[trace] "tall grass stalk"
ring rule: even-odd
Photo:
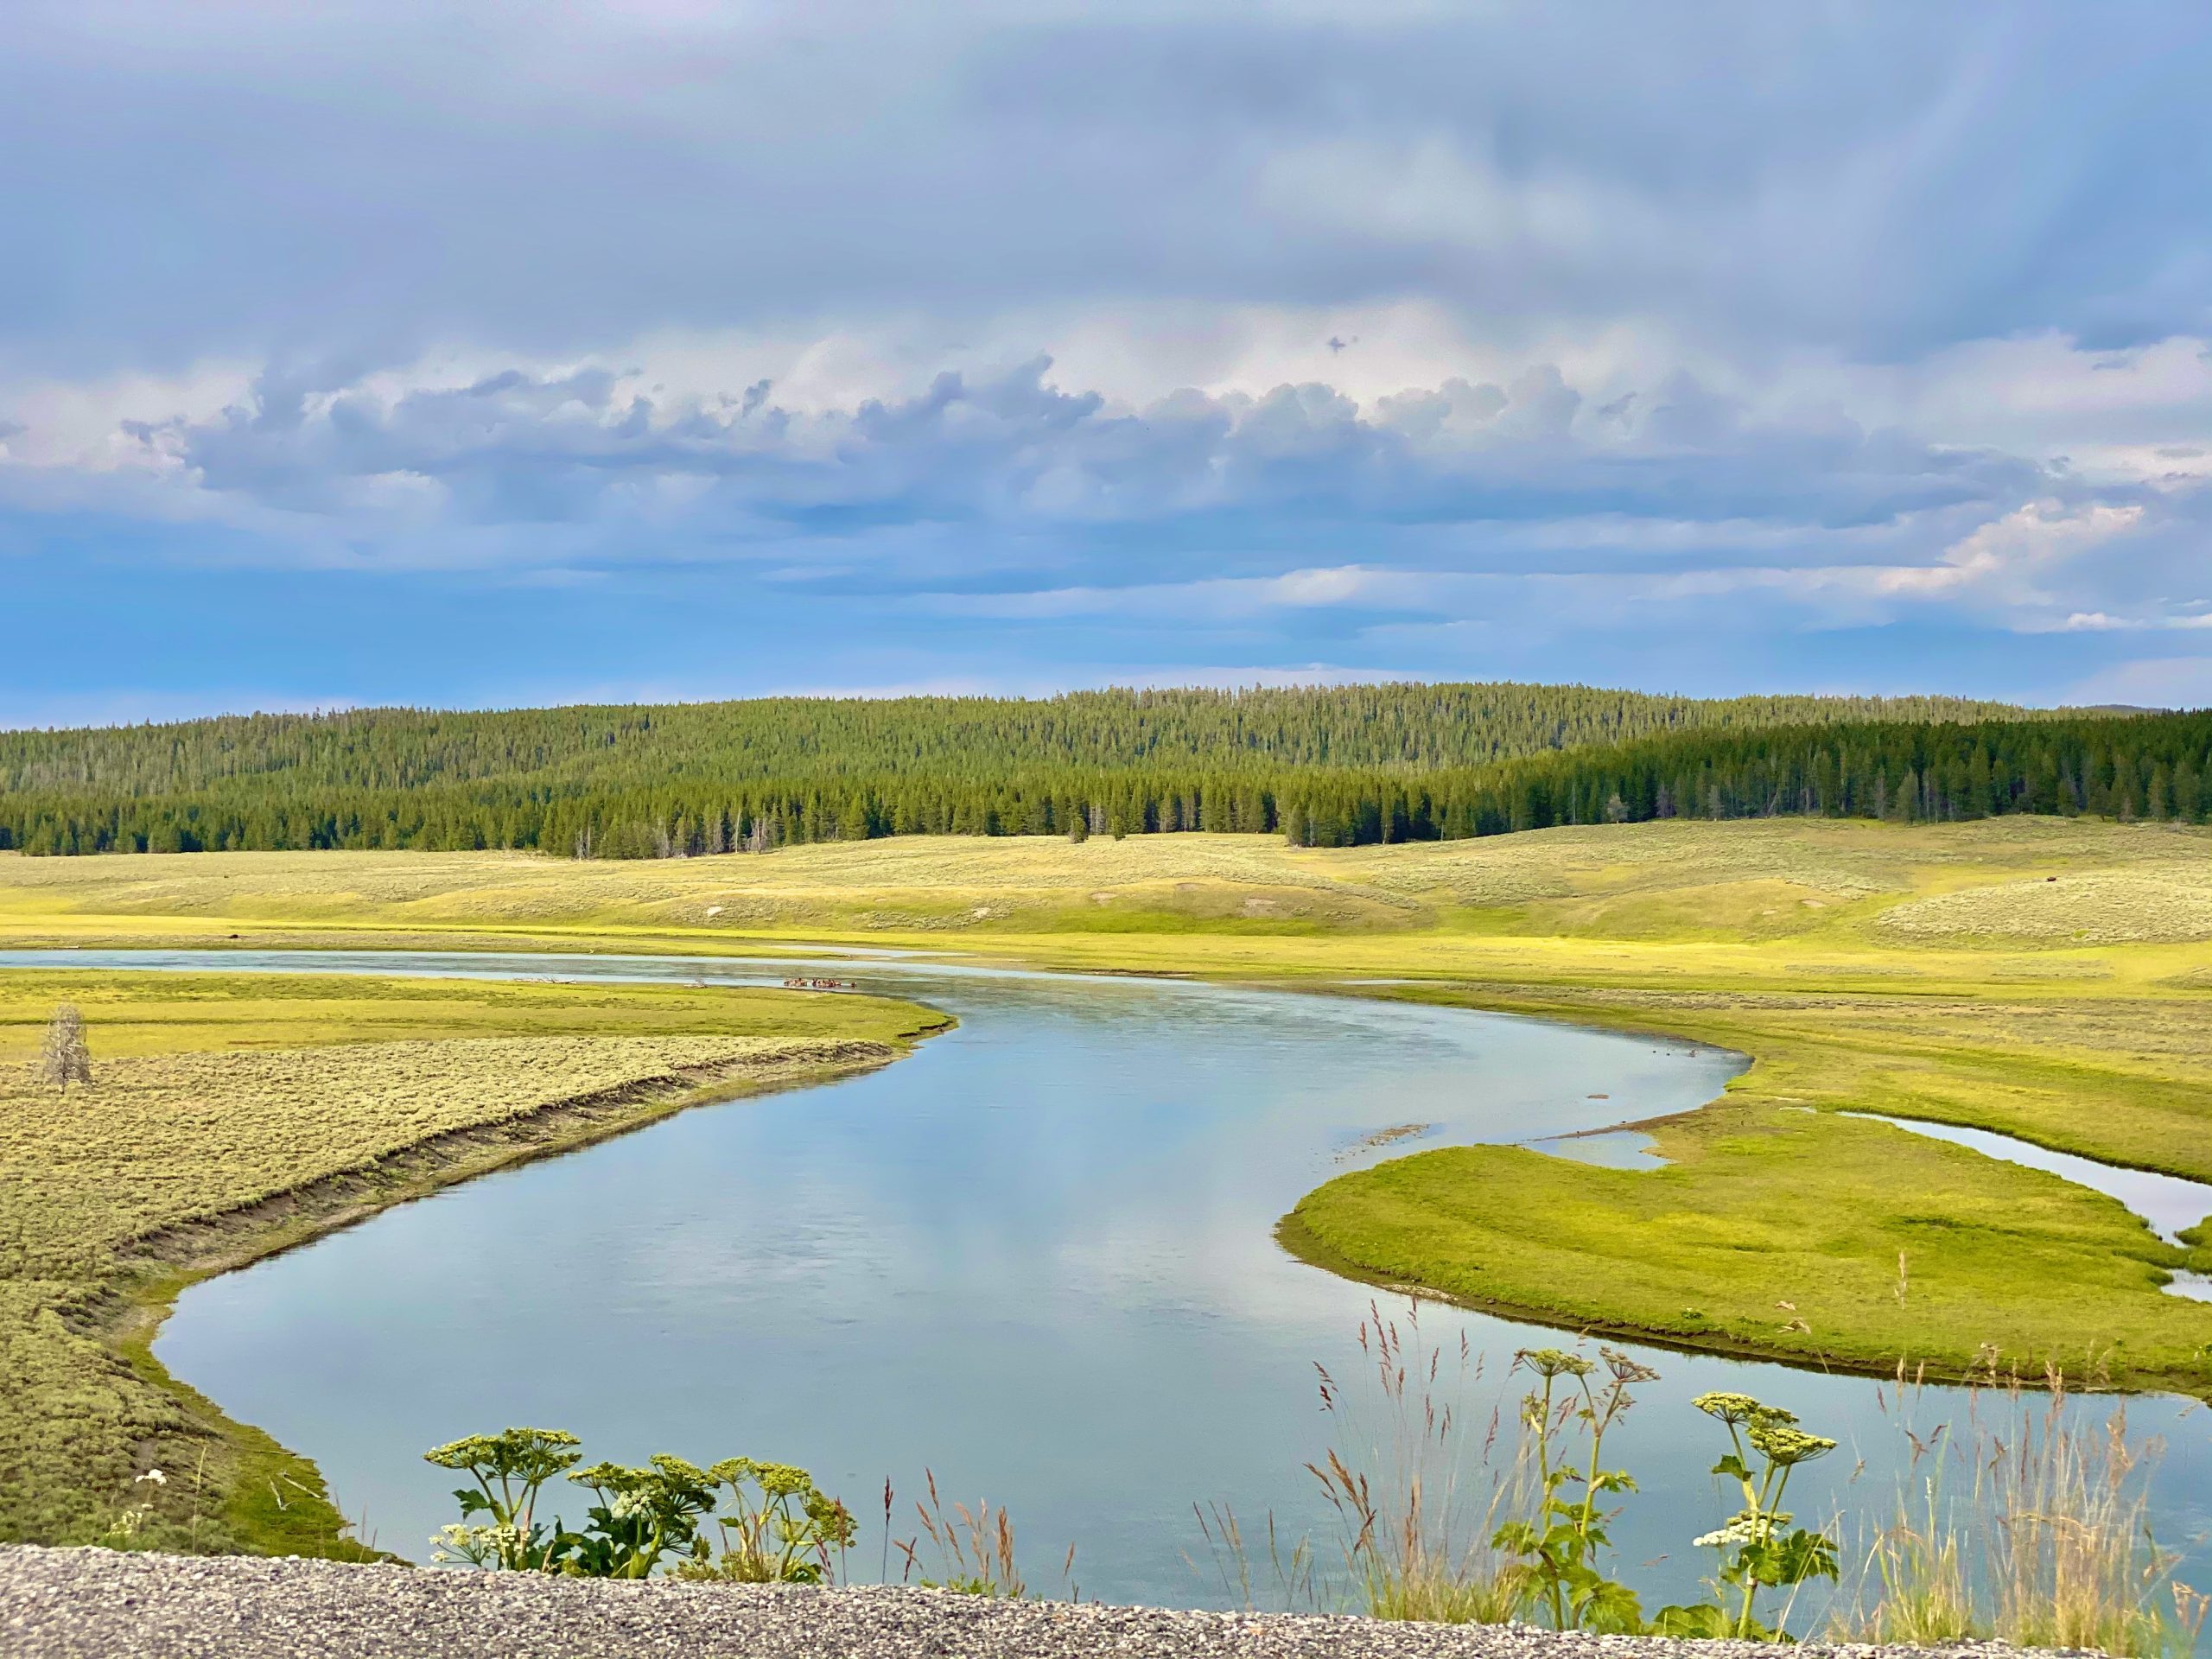
[[[1837,1612],[1835,1622],[1839,1634],[1884,1645],[1934,1647],[1983,1637],[1988,1633],[1986,1617],[1978,1612],[1969,1577],[1967,1544],[1942,1493],[1939,1474],[1930,1471],[1916,1491],[1901,1490],[1887,1522],[1876,1526],[1855,1557],[1858,1576],[1853,1604]]]
[[[2149,1522],[2148,1479],[2164,1448],[2159,1440],[2130,1440],[2125,1405],[2118,1402],[2100,1421],[2077,1421],[2063,1376],[2051,1372],[2044,1404],[2032,1405],[2017,1383],[1995,1394],[2005,1414],[1993,1422],[1983,1414],[1986,1393],[1973,1396],[1963,1434],[1942,1425],[1928,1436],[1911,1434],[1917,1500],[1901,1497],[1894,1521],[1867,1541],[1855,1595],[1836,1620],[1837,1633],[1864,1640],[1923,1644],[1986,1635],[2024,1648],[2084,1649],[2145,1658],[2191,1652],[2205,1615],[2207,1601],[2178,1577],[2182,1556],[2157,1541]],[[1910,1387],[1901,1376],[1895,1396],[1902,1411]]]
[[[2094,1648],[2118,1654],[2156,1654],[2191,1648],[2202,1605],[2176,1595],[2177,1555],[2156,1543],[2148,1522],[2147,1478],[2164,1448],[2157,1440],[2130,1446],[2125,1405],[2116,1405],[2101,1425],[2072,1425],[2065,1417],[2063,1386],[2056,1377],[2040,1422],[2015,1408],[2016,1427],[2010,1445],[1986,1431],[1977,1433],[1977,1503],[1991,1519],[1983,1532],[1995,1598],[1994,1633],[2021,1647]]]
[[[1014,1527],[1007,1510],[981,1502],[973,1510],[957,1502],[946,1508],[931,1471],[925,1471],[928,1502],[915,1503],[920,1533],[910,1539],[892,1541],[903,1558],[902,1582],[917,1582],[925,1586],[994,1598],[1022,1599],[1030,1592],[1016,1565]],[[1075,1549],[1070,1545],[1061,1569],[1071,1600],[1081,1599],[1071,1578]],[[936,1558],[935,1578],[924,1574],[919,1553],[925,1537]],[[891,1495],[887,1483],[886,1508],[888,1515]]]
[[[1208,1550],[1213,1572],[1226,1596],[1247,1611],[1259,1609],[1254,1595],[1254,1550],[1246,1539],[1240,1518],[1231,1504],[1217,1500],[1202,1506],[1193,1503],[1193,1513]],[[1311,1543],[1302,1538],[1286,1553],[1271,1510],[1265,1521],[1265,1553],[1268,1571],[1274,1581],[1274,1596],[1269,1606],[1279,1609],[1312,1609],[1319,1606],[1313,1577]],[[1205,1571],[1186,1550],[1184,1560],[1203,1578]]]
[[[1441,1346],[1421,1344],[1417,1302],[1400,1319],[1386,1319],[1374,1303],[1358,1333],[1363,1359],[1357,1389],[1348,1389],[1317,1363],[1322,1408],[1338,1425],[1337,1439],[1320,1462],[1306,1465],[1334,1509],[1344,1561],[1354,1594],[1371,1617],[1454,1623],[1507,1623],[1527,1611],[1535,1588],[1530,1573],[1492,1542],[1502,1524],[1534,1515],[1539,1497],[1525,1435],[1500,1457],[1498,1443],[1503,1412],[1495,1405],[1479,1430],[1462,1420],[1456,1404],[1479,1383],[1483,1367],[1463,1333],[1450,1366]]]

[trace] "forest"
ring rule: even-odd
[[[495,779],[587,783],[619,790],[680,777],[729,782],[865,777],[911,769],[963,777],[980,767],[1125,769],[1158,764],[1442,767],[1471,765],[1681,731],[1878,720],[1980,720],[2032,717],[2033,711],[1957,699],[1768,696],[1708,701],[1561,685],[1402,683],[1373,686],[1082,691],[1040,699],[969,697],[778,698],[655,706],[591,706],[475,712],[374,709],[311,715],[256,715],[133,727],[0,732],[0,793],[46,792],[138,798],[213,790],[232,779],[272,778],[300,787],[386,790]]]
[[[162,726],[0,734],[0,848],[35,854],[335,848],[528,849],[587,858],[715,855],[812,841],[923,833],[1071,836],[1200,832],[1273,833],[1314,847],[1483,836],[1567,823],[1807,814],[1942,822],[2018,812],[2202,821],[2212,809],[2212,715],[2031,710],[1936,699],[1675,699],[1572,686],[1408,684],[1278,690],[1105,691],[1046,699],[777,699],[710,704],[448,714],[400,710],[241,717]]]

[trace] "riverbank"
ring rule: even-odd
[[[1770,1659],[1775,1649],[1758,1644],[1560,1634],[1524,1626],[1446,1626],[1309,1615],[1215,1613],[1043,1601],[1002,1600],[913,1589],[635,1584],[299,1560],[183,1558],[96,1550],[0,1549],[0,1643],[13,1659],[638,1659],[672,1653],[752,1659],[1075,1659],[1106,1653],[1133,1659]],[[1789,1649],[1803,1659],[1903,1659],[1918,1649],[1804,1643]],[[1942,1652],[1997,1658],[2020,1651],[1993,1644],[1965,1644]]]
[[[151,1354],[152,1338],[176,1295],[192,1282],[298,1244],[392,1205],[506,1165],[576,1148],[697,1103],[810,1085],[884,1064],[946,1022],[930,1010],[881,999],[684,987],[594,987],[264,976],[89,974],[57,970],[0,974],[0,1172],[4,1180],[7,1254],[0,1261],[0,1382],[11,1402],[0,1430],[0,1538],[132,1541],[184,1548],[359,1555],[316,1468],[170,1377]],[[81,1007],[92,1039],[97,1086],[61,1095],[29,1081],[26,1061],[54,1005],[66,1000]]]

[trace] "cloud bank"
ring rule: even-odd
[[[2212,23],[2190,6],[1872,8],[1845,15],[1764,7],[1071,6],[584,6],[23,4],[0,21],[0,203],[21,252],[0,266],[0,550],[34,600],[126,637],[142,589],[203,618],[234,687],[240,651],[272,698],[497,700],[657,684],[666,637],[703,614],[774,633],[703,690],[1234,674],[1518,673],[1733,690],[1764,683],[2188,700],[2212,657],[2212,187],[2204,173]],[[588,675],[490,643],[455,670],[435,616],[462,602],[563,653],[594,641]],[[113,680],[41,646],[0,687],[0,712],[62,708]],[[380,658],[304,649],[280,625],[302,602],[380,620]],[[194,695],[189,652],[144,649],[149,707]]]

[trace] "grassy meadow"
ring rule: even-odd
[[[0,1538],[325,1554],[339,1548],[338,1516],[314,1469],[168,1378],[149,1352],[155,1325],[184,1284],[444,1182],[616,1132],[695,1101],[803,1083],[891,1058],[939,1018],[908,1003],[764,990],[207,974],[99,973],[59,969],[0,973]],[[93,1058],[94,1086],[61,1092],[32,1080],[30,1065],[54,1007],[66,1001],[83,1011]],[[135,1480],[148,1467],[164,1470],[166,1484]]]
[[[1337,1269],[1587,1327],[1845,1369],[2022,1371],[2212,1393],[2212,1307],[2161,1294],[2171,1270],[2208,1262],[2161,1241],[2116,1203],[2039,1173],[1838,1112],[1859,1109],[1989,1128],[2088,1156],[2212,1180],[2212,834],[2177,826],[2012,817],[1952,826],[1795,819],[1588,827],[1443,843],[1297,850],[1269,837],[893,838],[708,859],[584,863],[514,854],[234,854],[0,860],[0,946],[291,944],[713,952],[809,942],[899,946],[1060,968],[1182,974],[1504,1009],[1727,1046],[1756,1060],[1715,1106],[1653,1127],[1668,1167],[1611,1171],[1510,1148],[1442,1148],[1340,1178],[1305,1199],[1283,1230],[1291,1246]],[[439,1034],[441,1060],[464,1069],[469,1042],[504,1040],[498,1018],[347,982],[341,996],[370,1005],[328,1021],[404,1045]],[[144,1025],[183,1066],[194,1020],[149,991]],[[82,995],[101,1053],[124,1057],[137,1039]],[[646,1022],[622,1039],[680,1044],[707,1034]],[[163,1143],[173,1163],[205,1156],[188,1127]],[[267,1045],[241,1027],[219,1049]]]
[[[1938,827],[1822,819],[1589,826],[1473,840],[1341,849],[1291,849],[1272,836],[1182,835],[1068,842],[1049,837],[913,836],[791,847],[765,856],[582,861],[521,853],[231,853],[38,858],[0,853],[0,941],[10,944],[497,942],[650,940],[655,949],[717,949],[744,938],[835,939],[975,949],[1017,939],[1023,953],[1171,969],[1238,959],[1235,941],[1327,941],[1323,953],[1282,946],[1241,954],[1257,967],[1319,971],[1376,963],[1443,972],[1552,944],[1793,947],[1768,956],[1917,976],[1942,966],[1942,954],[2212,944],[2212,832],[2195,827],[2008,817]],[[1147,954],[1144,935],[1173,935],[1173,949]]]

